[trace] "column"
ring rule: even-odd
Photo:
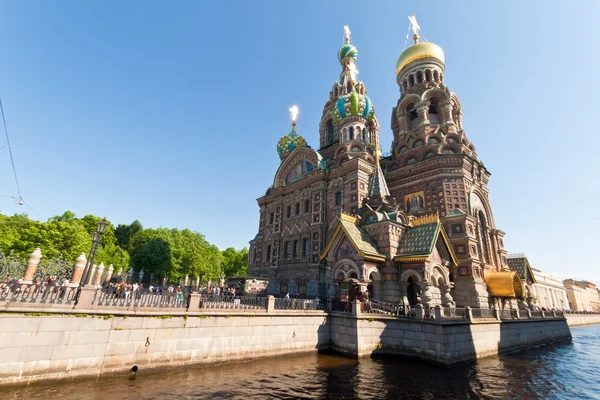
[[[110,282],[114,271],[114,267],[113,264],[110,264],[108,269],[107,272],[105,279],[104,278],[104,283],[106,283],[106,284]]]
[[[429,119],[428,118],[428,114],[430,102],[426,101],[421,103],[416,106],[418,106],[417,111],[419,118],[419,122],[420,120],[419,126],[424,125],[429,125],[430,123]]]
[[[102,277],[104,270],[105,267],[103,263],[102,263],[96,268],[96,272],[95,279],[92,283],[96,286],[100,286],[102,283]]]
[[[77,286],[80,284],[83,272],[84,269],[87,261],[85,254],[86,253],[81,253],[81,254],[76,260],[75,267],[71,278],[70,285],[73,286]]]
[[[33,279],[39,263],[42,257],[42,254],[40,248],[37,248],[29,255],[27,268],[23,277],[23,283],[29,284],[33,283]]]

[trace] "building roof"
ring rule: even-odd
[[[343,231],[346,236],[356,251],[365,258],[381,261],[385,261],[385,255],[379,251],[377,247],[366,232],[358,226],[358,219],[355,217],[342,213],[341,212],[338,224],[325,249],[319,259],[325,258],[338,235]]]
[[[451,261],[458,266],[458,262],[437,214],[414,220],[410,229],[402,235],[395,259],[397,261],[423,261],[431,257],[439,236],[441,235],[444,243],[450,255]]]
[[[523,254],[508,254],[507,259],[508,267],[513,271],[517,273],[521,280],[528,280],[530,279],[533,283],[537,283],[535,276],[529,263],[527,257]]]

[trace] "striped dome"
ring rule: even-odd
[[[297,147],[308,147],[306,140],[301,136],[297,134],[295,130],[292,130],[291,132],[284,136],[280,139],[277,145],[277,151],[280,156],[293,150]]]
[[[350,116],[360,116],[369,120],[372,120],[374,116],[374,107],[370,99],[365,95],[361,95],[353,91],[352,93],[342,96],[337,102],[336,106],[332,112],[335,123],[339,123],[344,118]]]
[[[349,57],[356,59],[358,53],[357,48],[350,44],[346,44],[339,50],[338,55],[338,59],[341,63],[344,58]]]

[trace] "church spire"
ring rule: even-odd
[[[376,167],[369,184],[368,198],[372,199],[378,197],[382,199],[386,197],[391,196],[382,170],[379,162],[381,149],[377,149],[377,158]]]

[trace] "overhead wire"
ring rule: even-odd
[[[0,99],[0,111],[2,115],[3,122],[7,144],[9,150],[10,158],[14,176],[15,181],[17,188],[18,193],[20,200],[22,200],[22,196],[21,194],[20,187],[16,171],[12,149],[9,138],[7,127],[3,105],[1,98]]]

